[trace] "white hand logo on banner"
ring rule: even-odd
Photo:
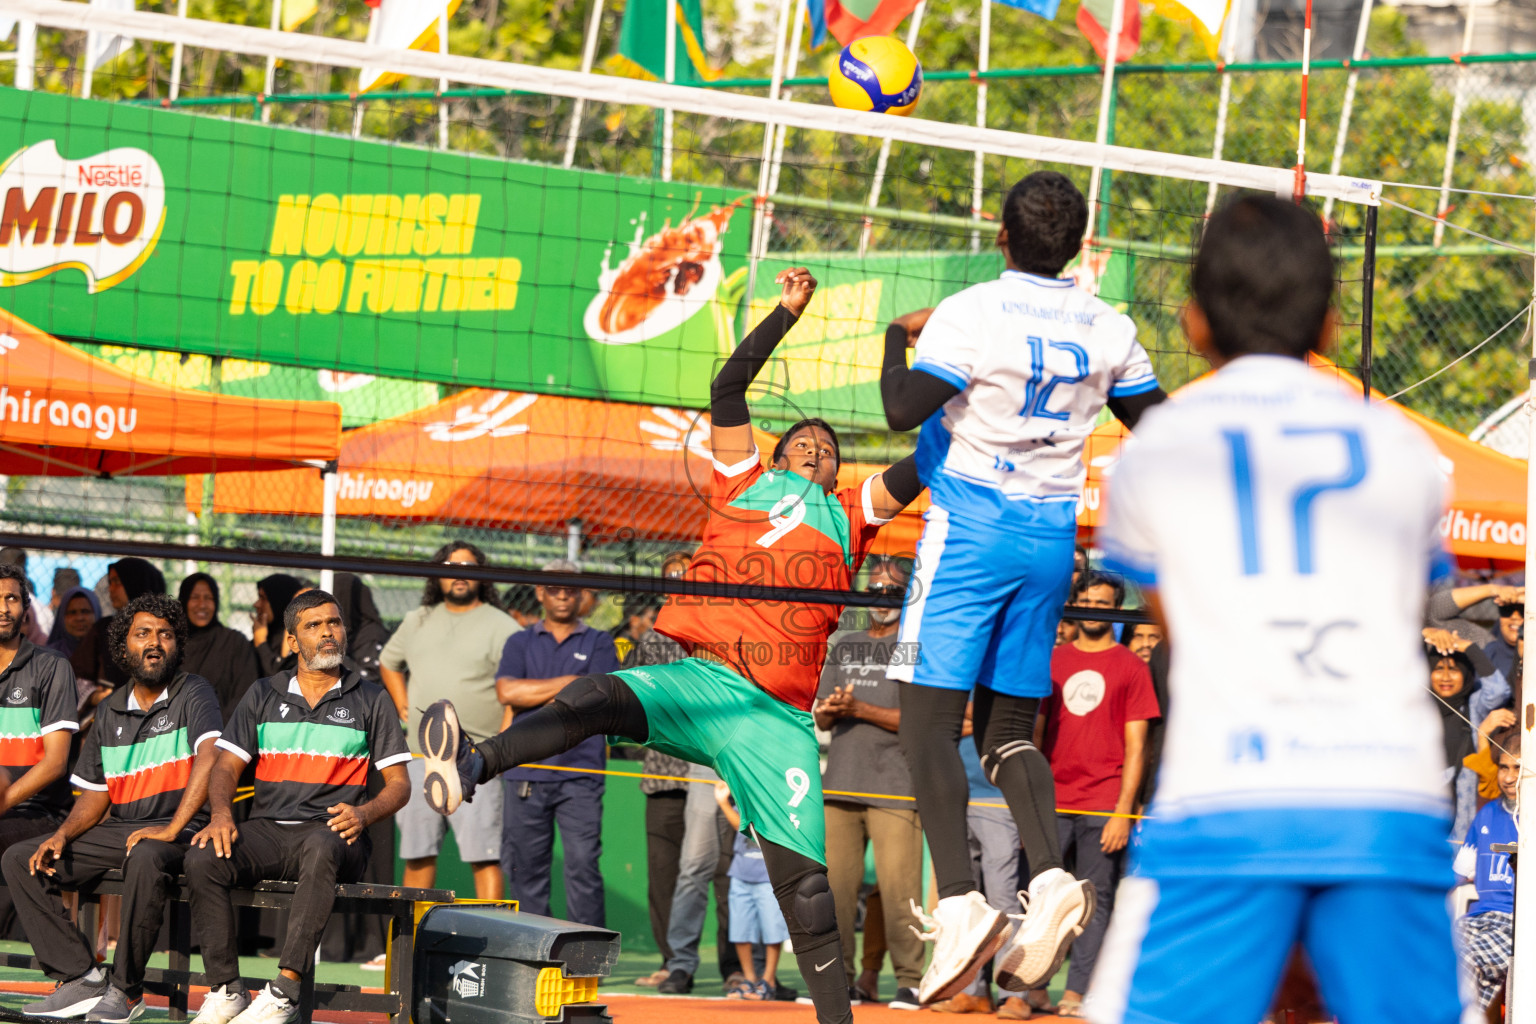
[[[713,456],[709,446],[710,434],[710,422],[700,416],[692,416],[679,410],[653,406],[651,412],[665,423],[642,420],[638,424],[641,430],[658,436],[649,442],[652,447],[661,451],[681,451],[686,449],[702,459],[709,459]]]
[[[429,423],[423,429],[432,440],[446,443],[472,440],[487,436],[495,438],[527,433],[531,428],[528,424],[508,422],[534,403],[539,396],[531,394],[519,394],[514,398],[511,392],[499,391],[492,394],[477,406],[464,406],[457,409],[453,420]]]

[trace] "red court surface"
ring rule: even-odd
[[[606,1004],[615,1021],[625,1024],[728,1024],[733,1019],[747,1024],[815,1024],[813,1007],[792,1003],[753,1003],[720,998],[620,995],[604,998],[600,991],[597,1002]],[[882,1005],[866,1005],[853,1007],[854,1017],[862,1024],[913,1024],[914,1014],[910,1011],[894,1010]],[[321,1012],[316,1014],[315,1021],[330,1024],[386,1024],[385,1014]],[[41,997],[53,989],[52,982],[0,981],[0,993]],[[980,1024],[997,1020],[991,1015],[976,1014],[961,1016],[928,1014],[928,1019],[935,1021],[969,1021]],[[193,1014],[200,1007],[205,988],[193,988],[189,1006]],[[167,1003],[163,998],[150,996],[150,1007],[163,1011]],[[1051,1015],[1031,1017],[1032,1021],[1058,1021],[1064,1019]]]

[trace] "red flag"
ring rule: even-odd
[[[1114,0],[1082,0],[1076,18],[1079,29],[1090,42],[1101,59],[1105,59],[1110,45],[1109,38]],[[1120,41],[1115,63],[1125,62],[1133,56],[1139,47],[1141,26],[1140,7],[1138,0],[1123,0],[1123,9]]]

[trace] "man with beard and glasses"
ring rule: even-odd
[[[493,584],[446,576],[426,581],[421,606],[407,614],[380,654],[379,674],[397,707],[401,720],[409,722],[408,739],[412,753],[421,753],[416,737],[422,708],[437,698],[447,698],[463,709],[460,722],[471,738],[484,739],[496,734],[503,725],[503,708],[497,697],[496,673],[507,639],[519,630],[519,624],[497,607]],[[444,834],[450,826],[461,858],[472,867],[477,898],[503,898],[502,844],[503,812],[501,787],[491,787],[477,800],[461,807],[446,819],[421,801],[412,801],[396,817],[400,835],[399,855],[405,862],[403,885],[428,888],[435,884],[439,850]],[[432,560],[446,565],[485,565],[485,554],[473,544],[456,540],[440,548]],[[423,763],[417,758],[408,764],[413,791],[423,785]],[[408,685],[407,671],[415,678]]]
[[[188,841],[207,821],[204,805],[222,723],[217,694],[203,677],[180,670],[189,628],[180,604],[163,595],[144,595],[129,603],[112,621],[109,648],[131,680],[100,705],[71,780],[81,792],[67,818],[51,836],[11,846],[0,861],[24,930],[45,972],[61,983],[49,997],[25,1007],[28,1014],[125,1024],[143,1014],[143,974],[165,916],[168,887],[181,872]],[[59,891],[96,883],[110,869],[123,870],[122,925],[110,977],[95,961],[93,944],[72,922]]]
[[[593,735],[561,753],[540,759],[539,763],[578,771],[517,766],[504,775],[502,861],[514,897],[523,911],[548,916],[555,828],[558,823],[564,857],[566,918],[598,927],[605,924],[604,884],[600,868],[603,778],[578,770],[607,768],[605,737]],[[541,620],[507,639],[496,674],[497,695],[515,715],[545,706],[570,683],[582,675],[614,672],[620,668],[612,635],[581,622],[580,611],[587,589],[549,584],[535,587],[544,614]],[[543,565],[544,573],[576,574],[577,564],[561,559]]]
[[[1077,639],[1054,650],[1052,661],[1052,696],[1045,702],[1041,723],[1036,725],[1036,742],[1049,759],[1055,780],[1057,804],[1061,809],[1096,813],[1057,813],[1057,828],[1062,854],[1075,877],[1092,883],[1096,892],[1095,910],[1070,950],[1070,967],[1060,1009],[1063,1016],[1078,1016],[1108,923],[1128,841],[1142,774],[1148,721],[1161,715],[1146,663],[1117,641],[1108,621],[1079,621]],[[1120,608],[1126,589],[1119,578],[1091,571],[1081,574],[1072,590],[1072,603],[1082,608]]]
[[[916,1010],[925,949],[911,926],[917,924],[909,905],[922,900],[922,836],[908,767],[898,738],[900,684],[885,675],[890,663],[903,655],[896,638],[901,608],[870,608],[868,628],[839,634],[830,643],[813,712],[817,726],[831,732],[822,788],[841,794],[825,799],[827,865],[846,970],[850,979],[858,975],[851,997],[855,1002],[875,1001],[881,951],[870,939],[880,928],[872,925],[871,916],[880,915],[898,986],[891,1007]],[[855,933],[859,888],[865,876],[865,844],[872,847],[879,900],[871,898],[866,916],[864,972],[856,972]],[[871,570],[865,591],[898,599],[905,595],[908,575],[895,560],[881,560]]]
[[[371,853],[367,828],[405,805],[411,789],[405,764],[410,758],[394,705],[383,689],[342,666],[348,638],[336,598],[316,589],[296,596],[286,607],[284,629],[298,651],[296,668],[257,682],[245,695],[217,743],[222,750],[209,780],[210,824],[194,837],[186,861],[193,927],[200,942],[210,989],[195,1024],[286,1024],[297,1019],[302,978],[313,970],[317,945],[333,909],[335,884],[357,881]],[[277,975],[253,1001],[240,982],[235,913],[229,891],[267,879],[297,881]],[[253,760],[255,783],[249,820],[235,825],[231,803],[241,772]],[[383,775],[383,788],[374,798],[364,801],[370,764]]]
[[[20,568],[0,563],[0,769],[0,853],[16,843],[49,833],[57,827],[72,803],[71,791],[66,776],[73,733],[78,731],[76,678],[68,660],[54,651],[35,646],[23,634],[29,600],[25,579]]]

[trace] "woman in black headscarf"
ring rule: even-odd
[[[258,594],[253,611],[253,640],[262,678],[270,676],[284,668],[288,657],[284,647],[284,628],[283,619],[287,606],[300,591],[307,588],[307,584],[291,575],[273,574],[257,582]]]
[[[352,661],[370,677],[377,679],[380,654],[390,635],[383,623],[369,588],[359,577],[351,573],[339,572],[334,575],[333,590],[347,628],[348,654]]]
[[[128,676],[107,650],[107,636],[113,616],[109,615],[97,620],[88,634],[81,638],[71,660],[77,679],[116,689],[128,680]],[[110,565],[108,571],[109,593],[114,611],[119,611],[132,600],[145,594],[166,594],[166,585],[162,572],[147,561],[136,557],[126,557]]]
[[[223,625],[219,619],[220,591],[217,582],[207,573],[199,572],[190,575],[181,582],[178,599],[186,612],[189,625],[188,639],[182,660],[183,669],[209,680],[217,694],[223,719],[227,723],[236,705],[261,673],[253,644],[242,633]]]
[[[60,599],[56,616],[45,645],[49,649],[71,658],[89,632],[91,627],[100,616],[99,602],[94,592],[83,587],[74,587],[65,592]]]

